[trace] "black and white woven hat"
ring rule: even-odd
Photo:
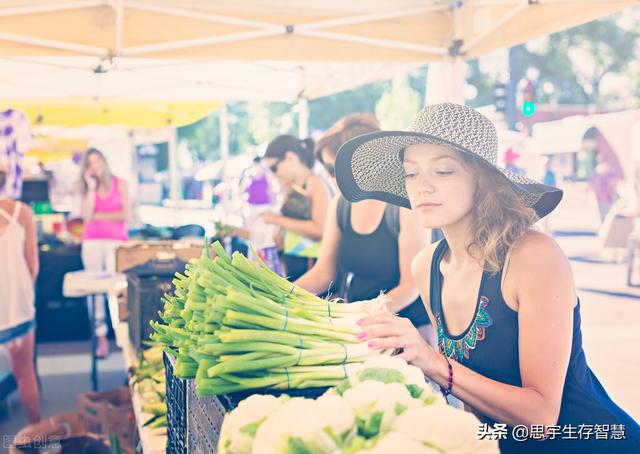
[[[539,218],[546,216],[558,205],[562,198],[562,190],[545,185],[505,169],[497,165],[498,138],[496,128],[489,119],[477,111],[464,105],[448,103],[427,106],[417,114],[410,128],[405,131],[381,131],[362,135],[348,141],[340,148],[335,163],[337,183],[342,193],[347,200],[354,202],[366,199],[375,199],[408,208],[410,204],[406,191],[400,151],[411,145],[425,143],[442,145],[477,157],[503,174],[510,182],[515,192],[523,201],[524,205],[535,210]]]

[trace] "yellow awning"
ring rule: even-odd
[[[28,100],[0,100],[0,112],[10,108],[23,110],[29,117],[33,125],[58,125],[62,126],[105,125],[120,125],[135,128],[156,128],[170,126],[182,126],[193,123],[207,115],[220,106],[220,102],[173,102],[151,101],[120,101],[68,100]]]
[[[87,149],[89,145],[87,139],[78,139],[47,137],[36,137],[34,145],[27,153],[27,156],[33,157],[40,162],[52,162],[64,160],[70,160],[74,153],[80,152]]]

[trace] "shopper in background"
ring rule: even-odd
[[[34,363],[35,325],[35,306],[34,285],[38,272],[39,265],[35,221],[31,208],[19,202],[0,196],[0,274],[2,281],[0,288],[0,344],[5,346],[9,354],[13,376],[17,382],[19,394],[29,419],[33,424],[41,419],[40,399]],[[0,194],[4,188],[9,172],[9,167],[0,161]]]
[[[268,210],[274,202],[274,196],[268,170],[262,162],[262,157],[255,157],[251,166],[243,174],[241,181],[242,189],[245,197],[246,207],[245,218],[249,225],[259,215],[263,212]]]
[[[410,265],[417,252],[427,245],[429,233],[421,227],[415,215],[409,210],[375,200],[367,200],[355,203],[348,202],[341,194],[333,199],[329,209],[318,261],[310,270],[297,280],[296,284],[316,294],[323,294],[331,287],[330,293],[351,302],[375,298],[382,292],[387,293],[389,311],[410,319],[425,337],[429,337],[429,319],[410,272]],[[348,140],[363,134],[381,130],[376,119],[371,113],[358,113],[342,118],[327,130],[316,146],[316,153],[329,175],[335,178],[335,161],[338,148]]]
[[[130,217],[129,196],[126,182],[112,175],[104,155],[98,149],[92,148],[85,152],[80,167],[80,190],[82,197],[82,216],[84,223],[84,233],[82,239],[82,258],[85,270],[92,271],[115,272],[115,257],[117,247],[128,238],[126,223]],[[96,355],[100,358],[106,357],[109,352],[109,345],[106,337],[108,330],[106,323],[105,300],[99,295],[96,299],[95,312],[95,333],[97,337]],[[110,312],[114,318],[118,313],[116,298],[110,294],[109,299]]]
[[[596,155],[596,165],[588,179],[589,183],[594,191],[598,205],[601,222],[604,223],[605,219],[611,208],[618,198],[617,187],[619,180],[613,170],[611,164],[603,153],[598,152]]]
[[[293,281],[306,272],[313,264],[318,256],[323,235],[326,216],[331,197],[330,190],[322,178],[312,172],[315,161],[313,139],[301,140],[291,135],[281,135],[273,140],[268,146],[263,159],[277,178],[286,195],[279,214],[268,212],[262,213],[262,219],[267,223],[276,225],[284,229],[284,262],[287,276]]]

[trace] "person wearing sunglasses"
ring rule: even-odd
[[[428,315],[418,295],[418,289],[411,277],[410,265],[417,252],[428,244],[428,232],[421,227],[416,216],[406,209],[401,209],[393,205],[374,200],[350,203],[341,194],[333,199],[328,213],[318,260],[312,268],[294,283],[316,294],[328,293],[351,302],[375,298],[382,292],[386,292],[389,310],[411,319],[427,340],[436,338],[429,328]],[[380,130],[376,117],[369,113],[358,113],[344,117],[327,130],[316,146],[316,154],[330,176],[335,178],[335,161],[337,152],[342,144],[355,137]]]
[[[326,216],[331,197],[330,189],[324,180],[312,171],[315,163],[314,142],[310,138],[302,140],[292,135],[281,135],[270,142],[265,153],[263,160],[277,178],[285,193],[284,201],[279,214],[268,212],[262,213],[262,218],[266,223],[276,225],[284,229],[283,260],[288,278],[293,281],[298,278],[313,266],[320,249],[320,241],[323,237]]]

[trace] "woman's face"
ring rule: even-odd
[[[465,218],[471,212],[476,186],[476,177],[463,164],[457,152],[447,147],[433,144],[417,144],[405,148],[403,167],[405,174],[405,183],[412,209],[417,215],[423,227],[428,228],[441,228],[456,224]]]
[[[88,156],[87,161],[87,170],[92,174],[98,178],[103,178],[105,171],[105,163],[103,159],[97,154],[93,153]]]
[[[281,185],[288,186],[295,182],[297,179],[302,165],[299,159],[295,153],[288,151],[285,154],[284,158],[265,158],[266,165],[268,166],[278,179]]]
[[[328,174],[332,179],[334,183],[336,182],[335,177],[335,167],[336,155],[330,151],[326,146],[321,150],[320,154],[322,161],[324,167]]]

